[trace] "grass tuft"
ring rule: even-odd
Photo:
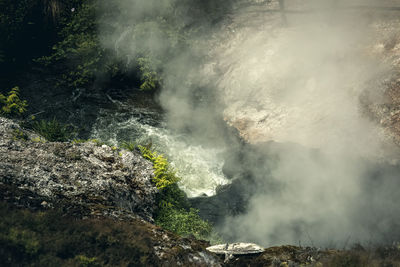
[[[65,142],[70,140],[75,136],[75,132],[73,127],[71,125],[63,124],[59,122],[55,119],[54,119],[50,121],[42,120],[33,122],[33,123],[32,127],[35,132],[42,136],[49,141],[54,142]]]

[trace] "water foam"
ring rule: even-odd
[[[222,172],[223,161],[222,156],[223,149],[215,148],[206,148],[200,145],[191,145],[184,135],[175,134],[151,118],[151,115],[156,115],[148,112],[143,115],[143,110],[140,116],[137,112],[125,113],[116,113],[102,110],[97,120],[92,129],[91,138],[95,138],[113,144],[120,144],[124,141],[132,141],[141,144],[151,142],[154,148],[161,153],[165,154],[181,179],[179,185],[189,197],[194,197],[202,195],[210,196],[215,194],[218,186],[229,182],[224,176]],[[147,116],[147,120],[142,118]]]

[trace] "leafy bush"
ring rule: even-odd
[[[19,116],[23,114],[26,110],[27,105],[27,101],[25,100],[21,100],[19,97],[19,87],[15,87],[10,90],[7,95],[4,95],[0,93],[0,115],[7,116],[12,116],[14,115]]]
[[[155,69],[154,65],[152,65],[150,59],[147,57],[141,57],[137,59],[138,66],[139,64],[140,76],[141,82],[140,89],[145,90],[153,90],[159,87],[160,83],[160,76]]]
[[[211,233],[212,229],[210,223],[201,219],[198,214],[198,210],[191,208],[187,211],[188,210],[174,208],[173,206],[168,207],[168,206],[161,209],[156,220],[157,224],[165,229],[178,233],[180,235],[185,236],[192,235],[199,239],[203,239],[208,238]]]
[[[44,56],[37,60],[47,65],[58,63],[63,63],[66,67],[62,74],[62,83],[73,87],[86,85],[94,81],[96,74],[106,70],[102,68],[108,68],[101,61],[104,55],[104,50],[100,48],[98,37],[96,31],[96,1],[84,1],[84,2],[76,8],[72,15],[71,19],[63,21],[64,28],[59,33],[62,40],[52,47],[53,53],[49,56]]]
[[[59,33],[60,41],[53,46],[51,55],[42,57],[36,61],[49,65],[61,64],[62,68],[61,75],[61,83],[73,87],[84,87],[99,81],[124,77],[134,77],[135,81],[142,90],[153,90],[159,88],[162,82],[162,74],[163,64],[174,57],[177,52],[177,48],[185,43],[184,34],[180,33],[185,26],[165,16],[174,16],[175,9],[171,7],[165,12],[148,13],[146,17],[134,18],[121,7],[118,2],[103,0],[89,0],[83,2],[73,13],[70,19],[64,20],[62,29]],[[133,44],[134,51],[116,51],[115,45],[105,45],[101,43],[100,37],[106,39],[115,37],[116,32],[120,32],[122,27],[132,27],[132,34],[122,34],[120,42]],[[109,23],[110,18],[126,16],[127,25],[120,26],[115,23]],[[159,36],[163,43],[156,49],[149,46],[149,40],[155,36]],[[171,57],[165,60],[165,55]],[[101,36],[98,29],[102,31]]]
[[[35,131],[39,134],[44,137],[49,141],[56,142],[60,141],[61,142],[69,141],[73,138],[75,134],[74,130],[71,125],[62,124],[55,119],[54,119],[50,121],[43,120],[34,122],[32,127],[34,131]]]
[[[176,172],[170,167],[168,161],[163,155],[151,150],[149,147],[139,146],[139,148],[144,158],[150,160],[153,164],[154,172],[155,176],[153,181],[160,192],[158,199],[158,208],[155,217],[156,224],[166,229],[183,236],[192,235],[199,239],[209,239],[212,233],[212,227],[210,223],[201,219],[196,209],[189,208],[190,206],[183,191],[178,186],[177,182],[181,179],[176,176]]]

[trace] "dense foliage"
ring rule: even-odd
[[[61,123],[54,118],[50,121],[44,120],[36,121],[35,116],[31,115],[29,119],[25,119],[25,120],[21,122],[21,126],[34,130],[35,132],[44,137],[46,140],[54,142],[63,142],[71,140],[75,137],[76,133],[75,128],[71,125]],[[9,91],[6,95],[0,93],[0,116],[9,117],[21,117],[27,110],[28,105],[26,100],[21,100],[19,94],[19,87],[16,86]],[[25,139],[21,133],[16,132],[15,138],[19,139]]]
[[[98,24],[96,14],[98,1],[93,1],[81,1],[82,3],[72,9],[70,19],[63,21],[63,27],[58,33],[61,40],[52,47],[52,52],[50,56],[41,57],[38,61],[43,63],[47,66],[62,65],[63,67],[60,73],[61,77],[60,82],[68,86],[77,87],[92,84],[96,77],[108,73],[113,76],[117,68],[110,59],[106,57],[104,49],[100,45],[97,30]]]
[[[207,25],[214,23],[225,14],[229,13],[230,8],[236,0],[203,1],[193,0],[148,1],[140,0],[132,1],[82,0],[0,0],[0,68],[9,73],[14,73],[28,66],[34,60],[43,63],[46,69],[59,74],[59,83],[72,87],[98,88],[103,82],[129,80],[143,90],[155,90],[163,84],[163,73],[169,62],[173,62],[175,57],[182,53],[196,41],[196,36],[207,29]],[[132,15],[134,11],[130,6],[137,6],[143,9],[140,14]],[[111,42],[121,41],[122,46]],[[2,79],[9,79],[4,75]]]
[[[216,21],[229,11],[235,0],[206,1],[190,0],[150,1],[128,1],[86,0],[76,7],[69,20],[64,20],[62,30],[57,33],[61,41],[53,46],[51,55],[42,57],[40,61],[48,65],[60,64],[65,67],[61,72],[63,82],[72,87],[87,87],[95,83],[98,87],[101,82],[112,80],[132,79],[141,90],[154,90],[162,86],[164,73],[177,56],[183,54],[195,43],[202,32],[207,30],[208,26]],[[192,60],[199,60],[203,55],[199,54],[197,58]],[[141,11],[136,14],[136,7]]]
[[[37,60],[47,66],[64,66],[60,70],[60,84],[72,87],[91,87],[95,85],[99,87],[104,82],[115,79],[122,79],[126,76],[130,75],[136,77],[141,81],[140,88],[146,90],[154,89],[159,85],[157,74],[153,69],[148,58],[142,57],[136,59],[134,67],[127,66],[127,62],[125,62],[114,55],[115,51],[106,49],[101,43],[99,33],[99,29],[107,29],[107,31],[116,31],[116,29],[107,24],[106,18],[110,16],[117,16],[118,7],[109,1],[99,0],[88,0],[83,2],[78,7],[74,8],[70,19],[63,22],[63,28],[57,33],[61,40],[52,47],[52,53],[48,56],[44,56]]]

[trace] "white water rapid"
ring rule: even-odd
[[[156,121],[157,114],[148,110],[138,109],[131,107],[131,112],[118,113],[114,111],[102,110],[97,120],[92,129],[91,138],[98,139],[115,145],[120,144],[124,141],[132,141],[138,144],[145,144],[152,141],[152,147],[157,151],[166,155],[172,166],[176,171],[181,180],[179,184],[182,190],[190,197],[194,197],[204,195],[210,196],[215,194],[217,186],[229,183],[222,173],[223,160],[220,154],[224,151],[220,148],[205,148],[200,145],[191,145],[185,136],[176,134],[164,127],[162,123]]]

